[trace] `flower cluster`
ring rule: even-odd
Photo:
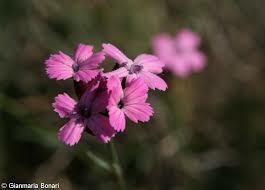
[[[174,38],[167,34],[159,34],[153,38],[153,48],[156,55],[165,63],[165,67],[179,77],[184,78],[188,76],[194,72],[198,72],[202,70],[205,66],[207,61],[205,56],[202,52],[198,50],[199,44],[200,46],[201,41],[200,37],[195,33],[188,29],[183,29],[178,32]]]
[[[159,60],[156,56],[148,54],[142,54],[138,56],[133,60],[130,59],[116,47],[110,44],[103,44],[103,50],[94,54],[92,45],[79,44],[72,57],[62,52],[50,56],[46,63],[46,71],[50,79],[63,80],[73,78],[75,85],[75,89],[79,98],[78,102],[65,93],[57,95],[53,104],[54,111],[58,113],[61,118],[68,118],[69,121],[59,130],[58,137],[60,141],[68,145],[73,145],[79,142],[83,132],[86,131],[95,136],[102,142],[107,143],[114,137],[116,133],[124,131],[126,127],[126,118],[136,123],[149,121],[154,112],[151,106],[147,101],[149,88],[165,91],[167,87],[165,81],[158,76],[163,71],[164,63]],[[116,63],[115,70],[108,72],[104,72],[104,69],[100,68],[100,64],[105,60],[105,57],[108,57]]]

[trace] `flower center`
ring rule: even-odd
[[[120,102],[118,104],[118,108],[122,109],[124,106],[124,104],[122,100],[120,100]]]
[[[132,65],[131,66],[129,70],[130,74],[136,73],[136,74],[140,72],[143,68],[143,66],[141,65],[134,64]]]
[[[72,66],[73,71],[75,72],[79,71],[79,65],[76,63],[75,62]]]
[[[91,113],[89,109],[87,108],[81,108],[80,111],[80,113],[83,117],[88,118],[91,116]]]

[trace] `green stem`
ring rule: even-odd
[[[112,164],[114,172],[116,176],[121,190],[126,190],[126,185],[125,180],[124,178],[122,169],[120,163],[117,152],[115,147],[114,142],[110,142],[111,153],[112,153],[113,164]]]
[[[82,145],[78,147],[74,150],[74,152],[78,158],[79,157],[81,160],[86,161],[86,163],[90,165],[91,163],[92,162],[87,162],[87,158],[89,158],[94,164],[108,172],[112,172],[112,168],[111,164],[107,161],[101,158],[92,152],[93,151],[88,150],[82,151],[85,149],[87,149],[87,146],[84,146]]]
[[[90,151],[87,151],[86,154],[95,164],[104,169],[107,171],[111,171],[111,167],[109,163],[106,161],[100,158]]]

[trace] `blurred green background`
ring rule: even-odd
[[[0,178],[0,182],[32,183],[36,182],[59,183],[62,190],[97,189],[118,189],[117,181],[113,175],[100,168],[87,158],[85,153],[88,149],[106,160],[112,159],[109,147],[96,141],[94,137],[86,135],[77,146],[69,148],[57,142],[57,131],[64,122],[52,110],[51,103],[57,94],[65,91],[74,96],[72,81],[54,81],[47,78],[43,64],[50,54],[61,50],[67,53],[72,53],[73,48],[81,42],[95,45],[98,51],[102,42],[111,42],[119,47],[132,57],[143,52],[151,52],[151,37],[160,32],[167,32],[173,34],[180,28],[189,27],[202,36],[202,50],[208,55],[208,65],[204,71],[182,80],[167,72],[162,75],[170,87],[167,92],[150,92],[149,100],[155,109],[155,115],[149,123],[137,125],[130,123],[125,132],[119,135],[114,139],[123,169],[128,189],[135,190],[259,190],[265,189],[265,39],[265,21],[264,2],[257,0],[225,0],[219,1],[207,0],[76,0],[0,0]]]

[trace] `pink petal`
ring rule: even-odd
[[[50,79],[64,80],[67,79],[73,76],[73,71],[72,66],[74,62],[71,57],[70,57],[62,52],[60,52],[57,54],[51,55],[48,60],[45,61],[46,67],[46,71]]]
[[[91,107],[91,112],[94,113],[104,112],[107,107],[109,100],[109,96],[107,91],[105,92],[97,95],[97,96],[93,101]]]
[[[89,58],[91,55],[92,57],[93,51],[93,46],[89,45],[81,44],[79,44],[75,52],[75,53],[74,57],[76,62],[82,62]]]
[[[99,64],[105,60],[105,54],[103,52],[100,52],[96,53],[84,61],[77,64],[80,66],[80,70],[94,69],[98,68]]]
[[[159,72],[160,74],[163,70],[161,69],[166,65],[162,62],[161,62],[159,58],[153,55],[146,54],[142,54],[138,56],[137,56],[135,60],[134,59],[134,63],[141,65],[143,65],[144,71],[147,71],[158,74]]]
[[[108,105],[109,99],[109,95],[110,97],[107,87],[107,81],[102,79],[100,82],[99,87],[98,87],[96,96],[91,105],[91,112],[94,113],[104,112],[106,109]]]
[[[129,74],[126,78],[126,84],[129,83],[130,83],[134,80],[139,78],[139,75],[138,75],[134,73],[133,74]]]
[[[103,46],[103,52],[107,54],[110,57],[116,61],[120,64],[125,63],[128,61],[128,57],[121,52],[118,48],[113,45],[108,43],[109,44],[105,44],[101,45]]]
[[[69,117],[70,115],[73,111],[77,102],[68,95],[69,94],[64,93],[63,94],[59,94],[59,95],[55,97],[55,101],[52,105],[54,109],[54,111],[58,113],[61,118]]]
[[[116,106],[113,106],[109,108],[109,120],[112,127],[118,132],[124,131],[125,127],[125,116],[122,110],[120,109]]]
[[[168,64],[168,69],[172,71],[175,75],[182,78],[186,78],[188,76],[192,73],[192,62],[190,62],[190,57],[180,56],[176,56],[174,61],[169,65]]]
[[[84,127],[82,123],[77,122],[75,118],[73,118],[61,128],[60,129],[58,135],[59,140],[64,143],[71,146],[79,142],[79,141],[84,130]]]
[[[146,103],[148,88],[144,81],[141,79],[135,79],[128,83],[124,91],[124,97],[123,99],[124,103],[124,107],[123,109],[126,116],[127,116],[133,121],[137,123],[139,119],[139,121],[148,121],[153,113],[152,109],[150,105],[151,104]]]
[[[108,79],[107,86],[109,93],[110,91],[109,106],[117,105],[118,101],[119,102],[123,95],[123,90],[121,84],[121,82],[119,78],[115,76],[112,76]]]
[[[78,81],[88,82],[97,76],[99,72],[99,70],[82,70],[78,71],[78,72],[74,74],[74,78],[77,82]]]
[[[167,89],[167,85],[165,81],[156,75],[150,72],[140,72],[139,75],[140,78],[144,80],[148,87],[154,90],[157,88],[158,89],[164,91]]]
[[[133,80],[129,83],[126,84],[126,88],[124,90],[124,99],[123,97],[124,104],[125,106],[133,104],[137,104],[140,103],[145,102],[148,96],[147,94],[148,90],[148,88],[144,81],[141,79],[137,79]]]
[[[189,29],[183,29],[176,34],[175,42],[181,49],[185,49],[188,50],[197,48],[200,44],[201,40],[199,36],[195,33],[193,32]]]
[[[138,78],[138,75],[134,73],[133,74],[129,74],[126,78],[126,83],[129,83]]]
[[[193,53],[192,54],[190,58],[192,63],[192,65],[193,71],[198,72],[199,72],[204,69],[204,68],[206,64],[207,60],[206,56],[202,53],[198,51],[197,51]]]
[[[166,63],[169,61],[170,61],[170,57],[172,57],[172,55],[175,55],[176,49],[174,40],[170,35],[166,34],[159,34],[155,36],[152,41],[152,45],[154,50],[155,55],[157,55],[161,60],[162,61]]]
[[[94,78],[99,74],[100,70],[101,69],[98,69],[99,64],[105,59],[104,53],[100,52],[102,53],[97,53],[92,56],[86,60],[77,64],[80,66],[79,71],[74,74],[74,78],[77,82],[78,81],[82,80],[80,81],[88,82]]]
[[[95,98],[97,94],[97,90],[99,86],[99,84],[100,82],[95,79],[96,80],[94,80],[89,83],[88,82],[87,88],[83,95],[81,97],[79,102],[78,103],[79,106],[83,107],[90,108],[92,103]]]
[[[136,104],[138,103],[131,104],[127,106],[127,104],[124,108],[124,111],[125,115],[133,121],[137,123],[139,122],[137,121],[145,122],[149,121],[151,116],[153,115],[153,110],[149,103],[144,103],[146,102],[142,103]]]
[[[111,139],[111,138],[115,136],[115,131],[110,125],[108,117],[104,116],[100,114],[95,114],[97,115],[93,115],[89,120],[87,124],[87,126],[99,140],[105,143],[109,142]]]
[[[102,75],[108,78],[112,77],[110,76],[115,76],[121,78],[125,77],[129,74],[127,69],[125,67],[121,67],[113,71],[105,73]]]

